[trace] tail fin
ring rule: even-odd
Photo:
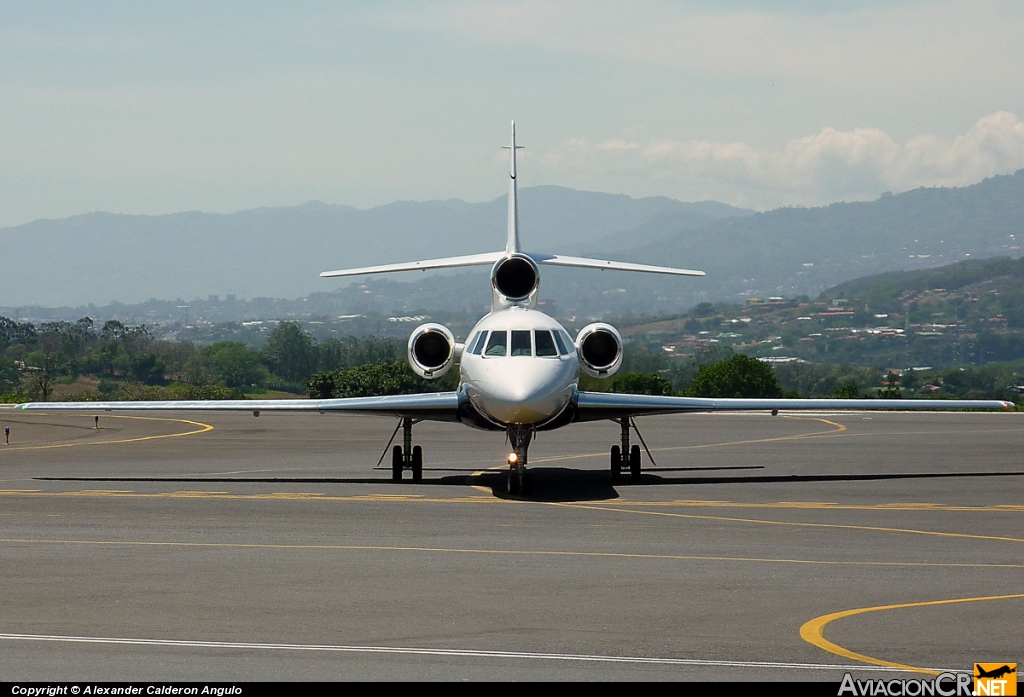
[[[508,200],[508,233],[506,249],[506,254],[516,253],[521,251],[518,226],[517,176],[516,161],[516,150],[524,147],[516,145],[515,122],[511,121],[511,144],[502,148],[510,150],[510,186]]]
[[[491,265],[513,254],[523,254],[519,239],[517,185],[516,150],[523,148],[516,144],[515,121],[511,122],[511,144],[502,148],[510,150],[507,243],[505,252],[497,252],[357,268],[323,272],[321,277],[338,277],[380,273],[487,265]],[[549,254],[525,253],[534,263],[556,266],[600,269],[686,276],[703,276],[704,272],[694,270],[583,258]]]

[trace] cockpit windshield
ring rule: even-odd
[[[494,357],[505,356],[507,352],[507,331],[491,331],[490,335],[488,339],[484,353],[485,356]]]
[[[555,345],[550,331],[546,330],[535,330],[534,335],[535,335],[536,355],[539,357],[558,357],[558,351]]]
[[[557,330],[498,330],[481,332],[470,340],[467,353],[489,357],[520,356],[555,357],[569,355],[568,339]]]
[[[511,330],[512,338],[510,356],[532,356],[530,330]]]

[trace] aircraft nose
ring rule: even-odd
[[[486,400],[486,410],[492,416],[505,423],[533,423],[544,421],[558,413],[565,404],[567,388],[558,377],[557,371],[545,370],[537,370],[506,376],[492,385]]]

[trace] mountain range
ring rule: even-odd
[[[840,203],[814,208],[788,207],[760,213],[711,202],[686,203],[663,197],[639,198],[546,186],[523,189],[520,194],[521,237],[529,250],[587,255],[703,269],[707,278],[691,279],[544,268],[541,294],[564,315],[678,312],[702,300],[735,300],[756,295],[809,296],[849,279],[889,271],[934,267],[973,257],[1020,256],[1020,240],[1024,234],[1024,174],[1024,170],[960,188],[923,188],[866,202]],[[316,278],[321,270],[496,250],[503,247],[506,203],[504,196],[480,204],[457,201],[400,202],[365,210],[316,202],[285,208],[264,208],[225,214],[191,212],[153,216],[94,213],[0,229],[0,306],[138,302],[151,298],[188,300],[227,293],[245,297],[299,297],[315,292],[334,295],[331,306],[341,312],[484,308],[490,299],[485,269],[430,275],[403,275],[339,283]]]

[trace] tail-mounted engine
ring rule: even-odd
[[[539,270],[536,263],[529,257],[523,254],[513,253],[499,260],[492,268],[491,279],[496,307],[506,307],[514,305],[520,305],[535,306],[540,279]]]
[[[594,323],[585,327],[579,332],[575,343],[579,356],[581,367],[586,374],[596,378],[606,378],[611,376],[620,368],[623,357],[623,345],[621,337],[617,330],[609,324],[603,323]]]
[[[442,325],[434,323],[429,323],[417,327],[410,336],[408,344],[408,361],[413,371],[422,378],[435,379],[444,376],[461,356],[463,345],[456,343],[453,335],[449,329]]]

